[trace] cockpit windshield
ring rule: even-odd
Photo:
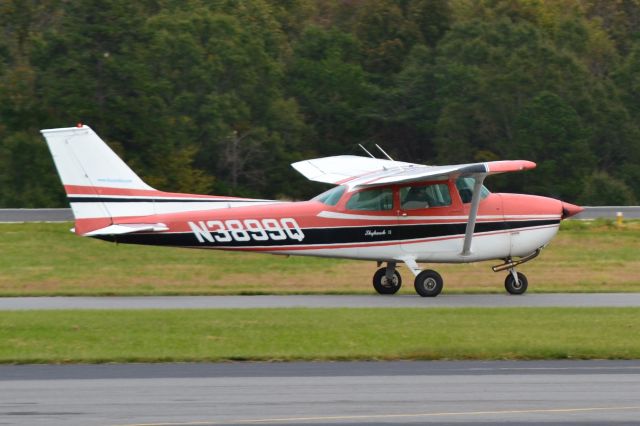
[[[315,197],[312,200],[321,202],[329,206],[335,206],[338,202],[346,190],[346,186],[338,186],[326,191]]]
[[[470,203],[472,199],[473,194],[473,190],[475,182],[475,179],[470,177],[461,177],[456,180],[456,186],[458,190],[461,199],[463,203]],[[491,192],[483,185],[481,189],[480,195],[481,199],[485,199]]]

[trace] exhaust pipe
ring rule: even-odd
[[[494,272],[498,272],[513,268],[519,265],[527,262],[537,257],[541,253],[541,248],[538,248],[532,253],[517,260],[508,260],[503,264],[491,267]]]

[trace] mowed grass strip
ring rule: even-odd
[[[640,308],[528,308],[524,309],[500,308],[368,309],[347,309],[158,310],[120,311],[26,311],[0,312],[0,363],[78,363],[251,360],[272,361],[297,360],[423,360],[446,359],[640,359]]]
[[[72,223],[0,224],[0,296],[90,295],[267,294],[315,294],[374,293],[370,280],[377,267],[375,262],[352,261],[303,257],[285,257],[272,255],[113,244],[89,238],[81,238],[69,232]],[[558,235],[537,259],[518,268],[529,277],[529,292],[611,292],[640,291],[640,222],[627,221],[623,227],[617,227],[611,222],[598,221],[594,222],[565,222]],[[503,293],[506,272],[492,273],[490,266],[500,262],[495,261],[461,265],[422,265],[441,272],[445,282],[444,293]],[[401,293],[413,294],[413,274],[401,266],[404,283]]]

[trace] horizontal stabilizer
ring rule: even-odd
[[[112,225],[86,233],[85,236],[114,235],[118,235],[139,232],[157,232],[170,230],[164,223],[157,223],[155,224],[116,224]]]

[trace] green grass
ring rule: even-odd
[[[560,309],[556,308],[394,309],[358,309],[159,310],[119,311],[34,311],[0,312],[0,363],[73,363],[256,360],[277,361],[292,360],[353,360],[514,359],[639,359],[640,353],[640,308],[582,308]]]
[[[376,269],[375,263],[329,259],[278,256],[215,251],[121,245],[76,236],[69,232],[70,223],[54,224],[0,224],[0,296],[51,295],[138,295],[213,294],[372,293],[371,278]],[[610,221],[574,222],[569,221],[539,258],[519,268],[529,277],[529,292],[591,292],[640,291],[640,223],[627,220],[622,228]],[[495,261],[464,265],[427,265],[441,273],[445,281],[444,293],[503,293],[504,273],[494,274],[490,268]],[[402,266],[400,270],[404,279],[403,293],[413,293],[412,274]]]

